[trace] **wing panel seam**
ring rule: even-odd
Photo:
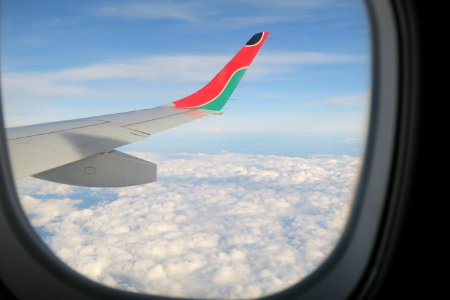
[[[42,133],[15,138],[7,139],[10,141],[23,139],[28,138],[50,134],[68,131],[84,128],[92,127],[105,124],[111,122],[106,121],[102,121],[102,123],[100,123],[89,125],[75,127],[62,130],[58,130]]]

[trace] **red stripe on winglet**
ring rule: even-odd
[[[270,32],[264,32],[262,36],[261,41],[254,45],[242,47],[240,50],[228,63],[208,84],[201,89],[191,95],[171,103],[176,107],[194,107],[201,106],[218,96],[232,76],[238,69],[249,66],[257,54]]]

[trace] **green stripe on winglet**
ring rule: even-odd
[[[214,100],[204,105],[199,107],[200,108],[209,110],[220,111],[227,102],[237,86],[239,82],[245,73],[246,69],[248,68],[243,68],[245,69],[238,70],[232,77],[225,88],[219,96]]]

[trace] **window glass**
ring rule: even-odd
[[[291,286],[315,270],[333,250],[347,222],[364,152],[370,94],[370,42],[367,16],[362,1],[251,1],[39,1],[2,1],[1,60],[3,106],[7,128],[151,108],[185,97],[205,85],[256,32],[269,31],[270,35],[221,114],[215,115],[167,130],[118,150],[158,164],[158,180],[149,184],[117,188],[91,188],[60,184],[29,177],[16,180],[21,204],[37,233],[54,253],[71,268],[98,282],[132,292],[184,297],[221,298],[249,298],[275,293]]]

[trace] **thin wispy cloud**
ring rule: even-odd
[[[44,28],[58,28],[78,25],[83,18],[83,17],[78,16],[74,16],[69,18],[65,17],[59,17],[55,16],[53,17],[45,17],[38,21],[35,26],[38,26]]]
[[[277,16],[272,14],[273,15],[267,14],[269,15],[257,16],[238,16],[215,20],[211,25],[213,27],[221,28],[238,29],[255,26],[259,26],[263,28],[270,24],[279,23],[285,23],[291,20],[286,16],[281,15]]]
[[[54,71],[38,72],[8,72],[3,74],[3,87],[7,97],[13,99],[17,98],[30,97],[37,95],[61,96],[66,95],[83,95],[100,92],[82,84],[90,81],[120,79],[129,79],[146,81],[179,83],[194,82],[204,83],[211,79],[223,66],[230,59],[231,55],[157,55],[126,59],[115,62],[106,62]],[[303,64],[357,63],[365,60],[363,56],[353,55],[307,52],[291,52],[287,53],[268,53],[258,58],[259,60],[251,70],[254,76],[263,75],[267,80],[268,76],[291,71]]]
[[[332,97],[328,98],[325,102],[327,104],[341,106],[357,106],[368,105],[370,99],[369,95],[366,91],[365,93],[361,93],[343,96],[337,97]]]
[[[312,1],[308,0],[304,1],[244,1],[232,1],[225,3],[206,1],[133,1],[114,3],[110,3],[92,7],[90,9],[91,13],[97,16],[122,19],[173,20],[192,25],[199,25],[212,27],[233,28],[239,28],[260,25],[265,25],[290,22],[294,20],[311,20],[319,17],[318,11],[330,3],[329,1]],[[224,10],[233,14],[231,17],[223,17]],[[239,7],[239,10],[234,10],[235,7]]]
[[[316,134],[348,134],[365,136],[366,128],[365,115],[359,111],[342,113],[334,112],[310,111],[300,111],[294,112],[286,112],[258,115],[242,115],[238,116],[226,114],[220,117],[212,117],[206,120],[190,124],[187,126],[178,128],[176,133],[184,133],[186,134],[205,131],[205,125],[208,128],[214,128],[215,132],[225,133],[252,134],[264,134],[274,136],[281,134],[307,134],[311,135]],[[171,135],[171,131],[164,134]]]
[[[273,65],[282,64],[290,64],[294,65],[303,64],[309,64],[342,63],[363,62],[366,60],[366,56],[356,55],[338,54],[332,53],[309,52],[289,52],[285,53],[280,53],[266,54],[262,60],[261,58],[262,63]]]
[[[297,7],[305,9],[323,7],[324,5],[328,5],[334,1],[324,0],[280,0],[276,3],[278,6],[291,8],[293,7]],[[273,8],[273,1],[269,0],[241,0],[242,3],[246,3],[261,6],[266,6],[270,8]]]
[[[127,19],[142,19],[161,20],[165,19],[172,20],[176,20],[186,22],[198,22],[205,16],[211,14],[207,8],[202,3],[195,1],[142,1],[138,2],[133,2],[111,3],[106,4],[92,8],[92,12],[100,16]]]

